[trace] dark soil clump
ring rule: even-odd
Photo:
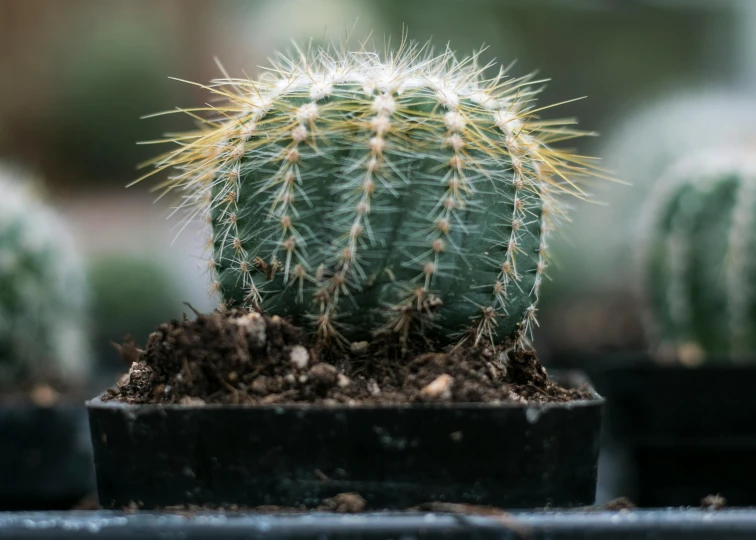
[[[534,352],[514,349],[505,345],[462,345],[439,352],[424,352],[402,356],[389,347],[338,356],[328,355],[310,344],[306,333],[277,316],[270,317],[246,310],[229,310],[200,315],[194,320],[174,321],[160,325],[150,337],[144,351],[131,340],[120,347],[121,355],[131,366],[129,373],[102,399],[113,399],[129,403],[194,404],[260,404],[311,403],[323,405],[389,404],[423,402],[562,402],[591,397],[589,391],[562,388],[550,380]]]

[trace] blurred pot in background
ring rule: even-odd
[[[0,475],[0,509],[36,509],[69,507],[94,490],[91,448],[81,395],[87,391],[91,358],[88,346],[88,287],[82,261],[66,221],[40,199],[33,189],[34,180],[21,172],[3,167],[0,171],[0,322]]]
[[[741,145],[736,149],[699,152],[679,162],[658,181],[645,206],[636,254],[636,272],[652,353],[605,356],[593,366],[597,387],[608,396],[607,417],[608,445],[626,459],[617,490],[643,506],[693,505],[708,494],[720,493],[734,506],[756,505],[756,469],[752,457],[756,451],[756,430],[752,421],[756,413],[756,401],[752,389],[756,381],[756,145]]]

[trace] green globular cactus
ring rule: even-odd
[[[746,154],[720,152],[683,160],[664,177],[646,207],[639,260],[644,264],[639,274],[643,278],[642,290],[647,297],[647,323],[650,338],[665,357],[670,353],[680,360],[695,363],[706,358],[741,358],[756,351],[756,159]]]
[[[404,344],[411,335],[423,335],[443,344],[467,338],[498,340],[524,337],[535,322],[539,290],[547,263],[547,236],[564,209],[556,197],[561,192],[583,194],[575,181],[593,170],[589,159],[553,148],[551,143],[587,134],[570,128],[573,120],[547,121],[538,119],[533,77],[511,78],[504,71],[486,80],[475,56],[458,61],[450,51],[435,57],[426,49],[406,42],[399,53],[391,53],[385,61],[371,52],[333,53],[321,49],[278,58],[260,80],[224,78],[206,87],[224,102],[210,105],[201,130],[172,139],[180,148],[153,161],[157,171],[172,168],[176,173],[161,186],[168,191],[181,191],[192,215],[204,215],[210,224],[214,285],[227,305],[249,305],[311,327],[320,339],[356,342],[395,332]]]
[[[29,180],[19,172],[2,167],[0,174],[0,388],[16,387],[20,384],[55,381],[70,384],[80,383],[87,372],[90,360],[87,327],[87,301],[85,272],[66,223],[38,198],[29,187]]]

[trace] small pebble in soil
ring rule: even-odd
[[[290,354],[290,359],[292,364],[296,369],[303,370],[307,368],[309,361],[309,354],[306,348],[300,345],[296,345],[291,348]]]
[[[336,367],[325,363],[319,363],[310,368],[308,375],[310,383],[319,394],[324,395],[328,393],[328,390],[337,385],[339,373]]]
[[[420,398],[425,400],[434,401],[432,400],[445,401],[451,399],[451,388],[454,382],[453,378],[447,374],[442,374],[426,386],[420,391]]]

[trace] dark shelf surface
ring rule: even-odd
[[[67,539],[104,538],[116,540],[135,539],[150,539],[219,540],[261,538],[326,539],[364,538],[425,539],[481,538],[516,539],[620,539],[663,538],[667,540],[756,539],[756,509],[728,509],[716,511],[704,511],[692,509],[657,509],[614,512],[603,511],[515,512],[494,516],[482,516],[428,513],[378,513],[339,515],[319,513],[303,514],[256,514],[203,512],[189,515],[146,512],[128,513],[111,511],[0,513],[0,539]]]

